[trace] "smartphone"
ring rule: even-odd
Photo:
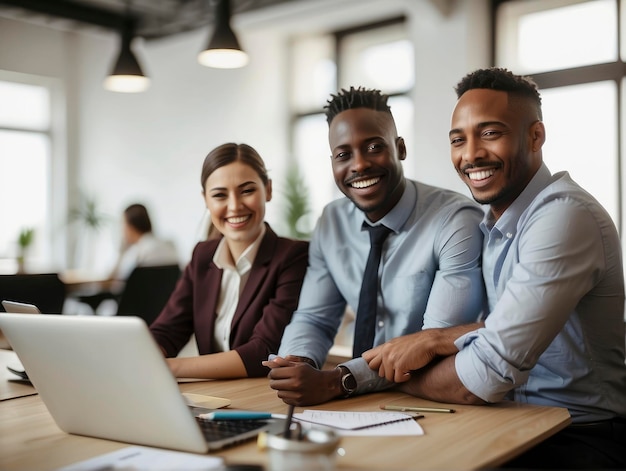
[[[41,314],[40,310],[35,305],[31,304],[24,303],[5,300],[3,300],[2,305],[7,313],[16,313],[37,314]]]

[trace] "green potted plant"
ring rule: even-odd
[[[25,261],[26,253],[28,249],[32,244],[34,240],[34,234],[35,232],[33,228],[22,228],[18,236],[18,249],[17,262],[18,266],[17,270],[19,274],[25,272]]]
[[[70,211],[70,222],[74,222],[79,223],[90,230],[97,231],[104,225],[108,218],[108,216],[100,212],[96,199],[92,197],[82,197],[79,207],[75,208]]]
[[[286,199],[285,210],[285,217],[290,237],[298,239],[306,239],[310,238],[311,230],[309,222],[306,216],[310,213],[310,209],[307,188],[301,175],[297,164],[293,163],[288,168],[285,182],[286,186],[283,193]]]

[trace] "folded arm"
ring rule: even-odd
[[[442,402],[477,404],[485,402],[466,389],[456,372],[455,365],[455,354],[459,351],[454,342],[458,337],[481,327],[482,323],[471,324],[447,328],[431,329],[395,338],[364,353],[363,357],[372,369],[378,371],[380,376],[399,384],[400,390],[415,396]]]

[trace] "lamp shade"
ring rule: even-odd
[[[237,68],[245,66],[248,62],[248,55],[243,51],[235,34],[230,25],[230,7],[229,0],[219,0],[217,6],[215,18],[215,27],[207,48],[199,53],[198,58],[198,62],[203,65],[216,68]]]
[[[110,75],[105,79],[104,84],[105,89],[117,92],[132,93],[145,91],[150,86],[150,79],[145,76],[131,48],[132,34],[125,32],[122,35],[120,53]]]

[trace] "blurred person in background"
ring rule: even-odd
[[[116,280],[126,280],[132,271],[139,266],[179,265],[178,255],[174,245],[171,241],[158,238],[153,232],[151,220],[147,209],[144,205],[136,203],[125,208],[123,215],[123,243],[117,263],[111,273],[110,278]]]
[[[171,241],[158,238],[153,232],[152,223],[147,209],[143,204],[135,203],[128,206],[123,213],[123,220],[122,243],[119,255],[115,264],[111,270],[106,281],[98,283],[97,290],[92,288],[77,293],[73,293],[72,298],[91,307],[90,314],[107,315],[115,315],[117,311],[118,300],[125,287],[125,282],[136,267],[175,265],[179,265],[179,257],[175,246]],[[80,314],[80,308],[77,309]]]

